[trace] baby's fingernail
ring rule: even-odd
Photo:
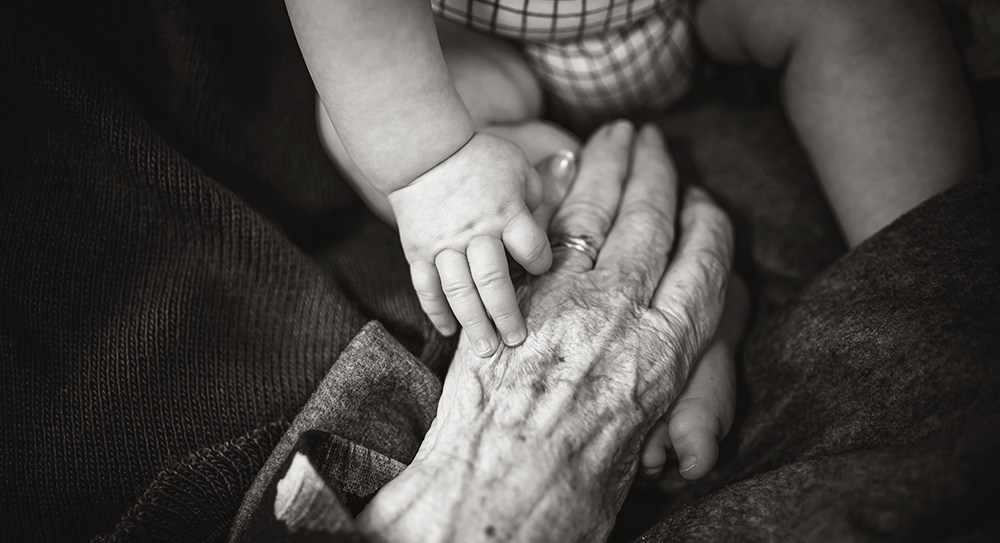
[[[509,346],[516,346],[520,344],[525,338],[524,333],[520,331],[516,331],[511,333],[506,336],[506,344]]]
[[[491,355],[495,349],[490,341],[482,339],[477,342],[476,351],[481,356],[486,357]]]
[[[698,466],[698,458],[693,455],[683,455],[680,460],[680,467],[679,471],[683,473],[690,471],[694,469]]]

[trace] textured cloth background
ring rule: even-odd
[[[362,324],[376,318],[432,368],[440,369],[448,346],[432,333],[412,295],[395,233],[377,222],[338,178],[319,145],[312,116],[314,95],[281,2],[127,2],[1,3],[0,8],[0,232],[0,470],[0,541],[81,541],[106,532],[112,540],[152,540],[152,531],[164,541],[197,541],[224,536],[245,491],[292,419]]]
[[[217,541],[225,537],[246,491],[296,415],[365,323],[378,319],[390,337],[440,378],[452,346],[436,337],[418,308],[395,234],[376,221],[337,177],[319,145],[313,118],[313,91],[280,2],[122,0],[97,2],[0,2],[0,365],[0,539],[14,541]],[[994,502],[982,490],[996,487],[997,341],[999,335],[996,263],[996,177],[974,182],[812,279],[843,255],[841,240],[799,150],[774,109],[737,107],[716,99],[691,103],[666,125],[686,177],[711,187],[738,220],[742,270],[756,289],[757,315],[747,352],[740,398],[769,416],[737,425],[718,474],[698,485],[646,487],[619,523],[626,538],[671,513],[651,534],[711,538],[714,527],[733,528],[726,534],[764,539],[790,526],[904,540],[916,533],[975,539],[995,528]],[[391,441],[371,430],[371,420],[356,410],[337,430],[348,439],[404,464],[423,427],[399,418]],[[734,519],[755,521],[756,531],[741,534]],[[905,502],[907,510],[875,506]]]
[[[688,484],[672,470],[660,481],[637,484],[619,520],[614,541],[649,541],[995,541],[1000,534],[1000,503],[994,498],[1000,481],[1000,397],[1000,304],[1000,222],[992,208],[1000,198],[1000,172],[967,181],[914,210],[827,269],[779,311],[756,321],[744,352],[739,417],[719,464],[704,480]],[[237,541],[353,541],[357,538],[347,509],[330,507],[301,491],[294,502],[309,515],[276,514],[279,480],[287,481],[291,452],[305,452],[316,467],[316,481],[325,481],[355,513],[379,488],[372,480],[388,481],[403,465],[363,447],[381,435],[379,423],[371,424],[372,434],[351,445],[327,436],[339,434],[344,410],[329,392],[355,380],[336,374],[336,365],[261,473],[244,506],[255,513],[246,531],[236,531]],[[407,405],[425,403],[412,413],[431,413],[437,399],[406,352],[392,346],[382,329],[370,325],[354,340],[337,365],[344,368],[365,360],[364,387],[376,396],[385,385],[371,384],[391,366],[416,385],[387,396]],[[344,466],[360,466],[357,473],[344,473]]]

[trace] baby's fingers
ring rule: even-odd
[[[473,239],[468,246],[467,253],[473,277],[483,303],[498,331],[503,342],[509,346],[519,345],[526,338],[526,327],[518,306],[518,302],[510,275],[504,246],[500,239],[490,236],[480,236]]]
[[[678,459],[680,473],[685,479],[694,480],[703,477],[714,467],[719,455],[719,443],[728,432],[734,416],[735,402],[735,384],[734,355],[722,339],[722,334],[718,333],[702,357],[693,368],[687,384],[667,414],[656,423],[648,435],[644,445],[641,461],[643,475],[654,478],[659,476],[667,460],[667,451],[672,448]]]
[[[521,211],[510,220],[502,232],[503,243],[512,258],[520,264],[527,271],[535,275],[539,275],[548,271],[552,264],[552,254],[548,239],[544,231],[525,206]]]
[[[716,463],[719,451],[719,443],[729,431],[734,416],[735,404],[735,377],[733,355],[718,334],[693,370],[686,387],[668,414],[669,422],[669,438],[679,461],[679,472],[685,478],[691,480],[703,477]]]
[[[411,265],[411,278],[422,309],[440,333],[445,336],[450,336],[456,332],[457,324],[442,290],[441,280],[435,267],[430,262],[418,261]]]
[[[715,408],[698,398],[684,403],[677,404],[670,417],[669,428],[670,440],[679,463],[679,472],[684,479],[695,480],[707,474],[715,464],[718,458],[720,440],[722,436],[722,426]]]
[[[441,285],[453,312],[462,326],[476,354],[482,357],[491,357],[497,348],[498,343],[493,326],[487,314],[473,279],[466,255],[455,250],[447,249],[437,255],[435,263],[441,278]]]
[[[666,419],[658,419],[653,428],[647,435],[641,456],[641,471],[642,475],[648,478],[658,478],[667,460],[667,452],[670,447],[669,428]]]

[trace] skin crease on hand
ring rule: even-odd
[[[572,250],[558,250],[552,272],[528,279],[519,291],[531,334],[520,348],[502,348],[487,362],[474,355],[463,337],[444,386],[437,416],[412,464],[374,498],[358,520],[362,529],[372,541],[604,541],[638,466],[641,440],[685,386],[692,365],[713,336],[722,311],[732,257],[732,230],[727,218],[701,190],[691,188],[679,199],[676,177],[657,129],[646,127],[637,137],[628,123],[615,123],[596,132],[582,152],[577,179],[552,223],[552,233],[587,232],[600,238],[601,254],[594,270],[585,256]]]
[[[739,278],[734,276],[731,280],[723,320],[719,332],[694,369],[688,384],[667,416],[656,424],[644,444],[641,474],[648,479],[658,477],[666,466],[669,458],[675,456],[683,459],[677,467],[684,478],[693,480],[704,476],[711,470],[718,455],[719,442],[725,437],[733,420],[735,405],[735,349],[743,331],[748,295]],[[576,159],[581,143],[570,134],[556,125],[533,119],[525,122],[487,127],[484,130],[515,143],[520,147],[536,153],[528,158],[535,163],[543,181],[543,203],[533,212],[539,224],[548,225],[553,211],[563,200],[575,175]],[[317,121],[326,149],[341,168],[347,168],[345,174],[371,209],[390,225],[395,225],[395,219],[387,199],[366,182],[347,157],[321,103],[317,101]],[[555,150],[565,149],[547,158],[539,153],[541,149]]]

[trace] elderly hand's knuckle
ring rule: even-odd
[[[642,266],[637,266],[630,274],[631,281],[633,285],[633,288],[638,288],[638,285],[645,284],[649,281],[653,272],[648,267]]]
[[[660,339],[669,347],[668,352],[672,353],[674,357],[692,355],[694,351],[693,347],[701,345],[696,337],[698,334],[696,317],[692,313],[690,308],[691,300],[687,296],[667,295],[664,303],[659,308],[660,312],[664,318]]]
[[[652,281],[655,271],[646,266],[635,265],[637,266],[629,266],[620,272],[616,282],[621,286],[622,294],[627,296],[633,300],[638,297],[641,290]]]
[[[683,307],[684,301],[677,298],[677,296],[671,294],[666,296],[666,302],[660,310],[664,317],[664,323],[662,333],[660,338],[665,340],[675,338],[683,335],[688,330],[682,329],[682,325],[685,321],[684,316],[677,312]]]
[[[590,200],[582,199],[575,199],[564,204],[561,215],[573,218],[574,222],[581,221],[593,222],[592,227],[600,230],[602,233],[606,231],[611,219],[611,215],[604,205]],[[592,234],[592,232],[584,232],[587,234]],[[570,232],[572,235],[576,232]]]
[[[622,221],[634,221],[643,225],[653,230],[664,230],[673,226],[673,215],[666,209],[662,206],[650,201],[643,200],[631,203],[619,220]]]
[[[648,219],[638,222],[635,227],[635,231],[643,236],[644,246],[643,251],[647,254],[652,254],[655,252],[666,256],[671,250],[674,243],[674,236],[675,230],[671,224]],[[657,271],[662,272],[662,269]]]

